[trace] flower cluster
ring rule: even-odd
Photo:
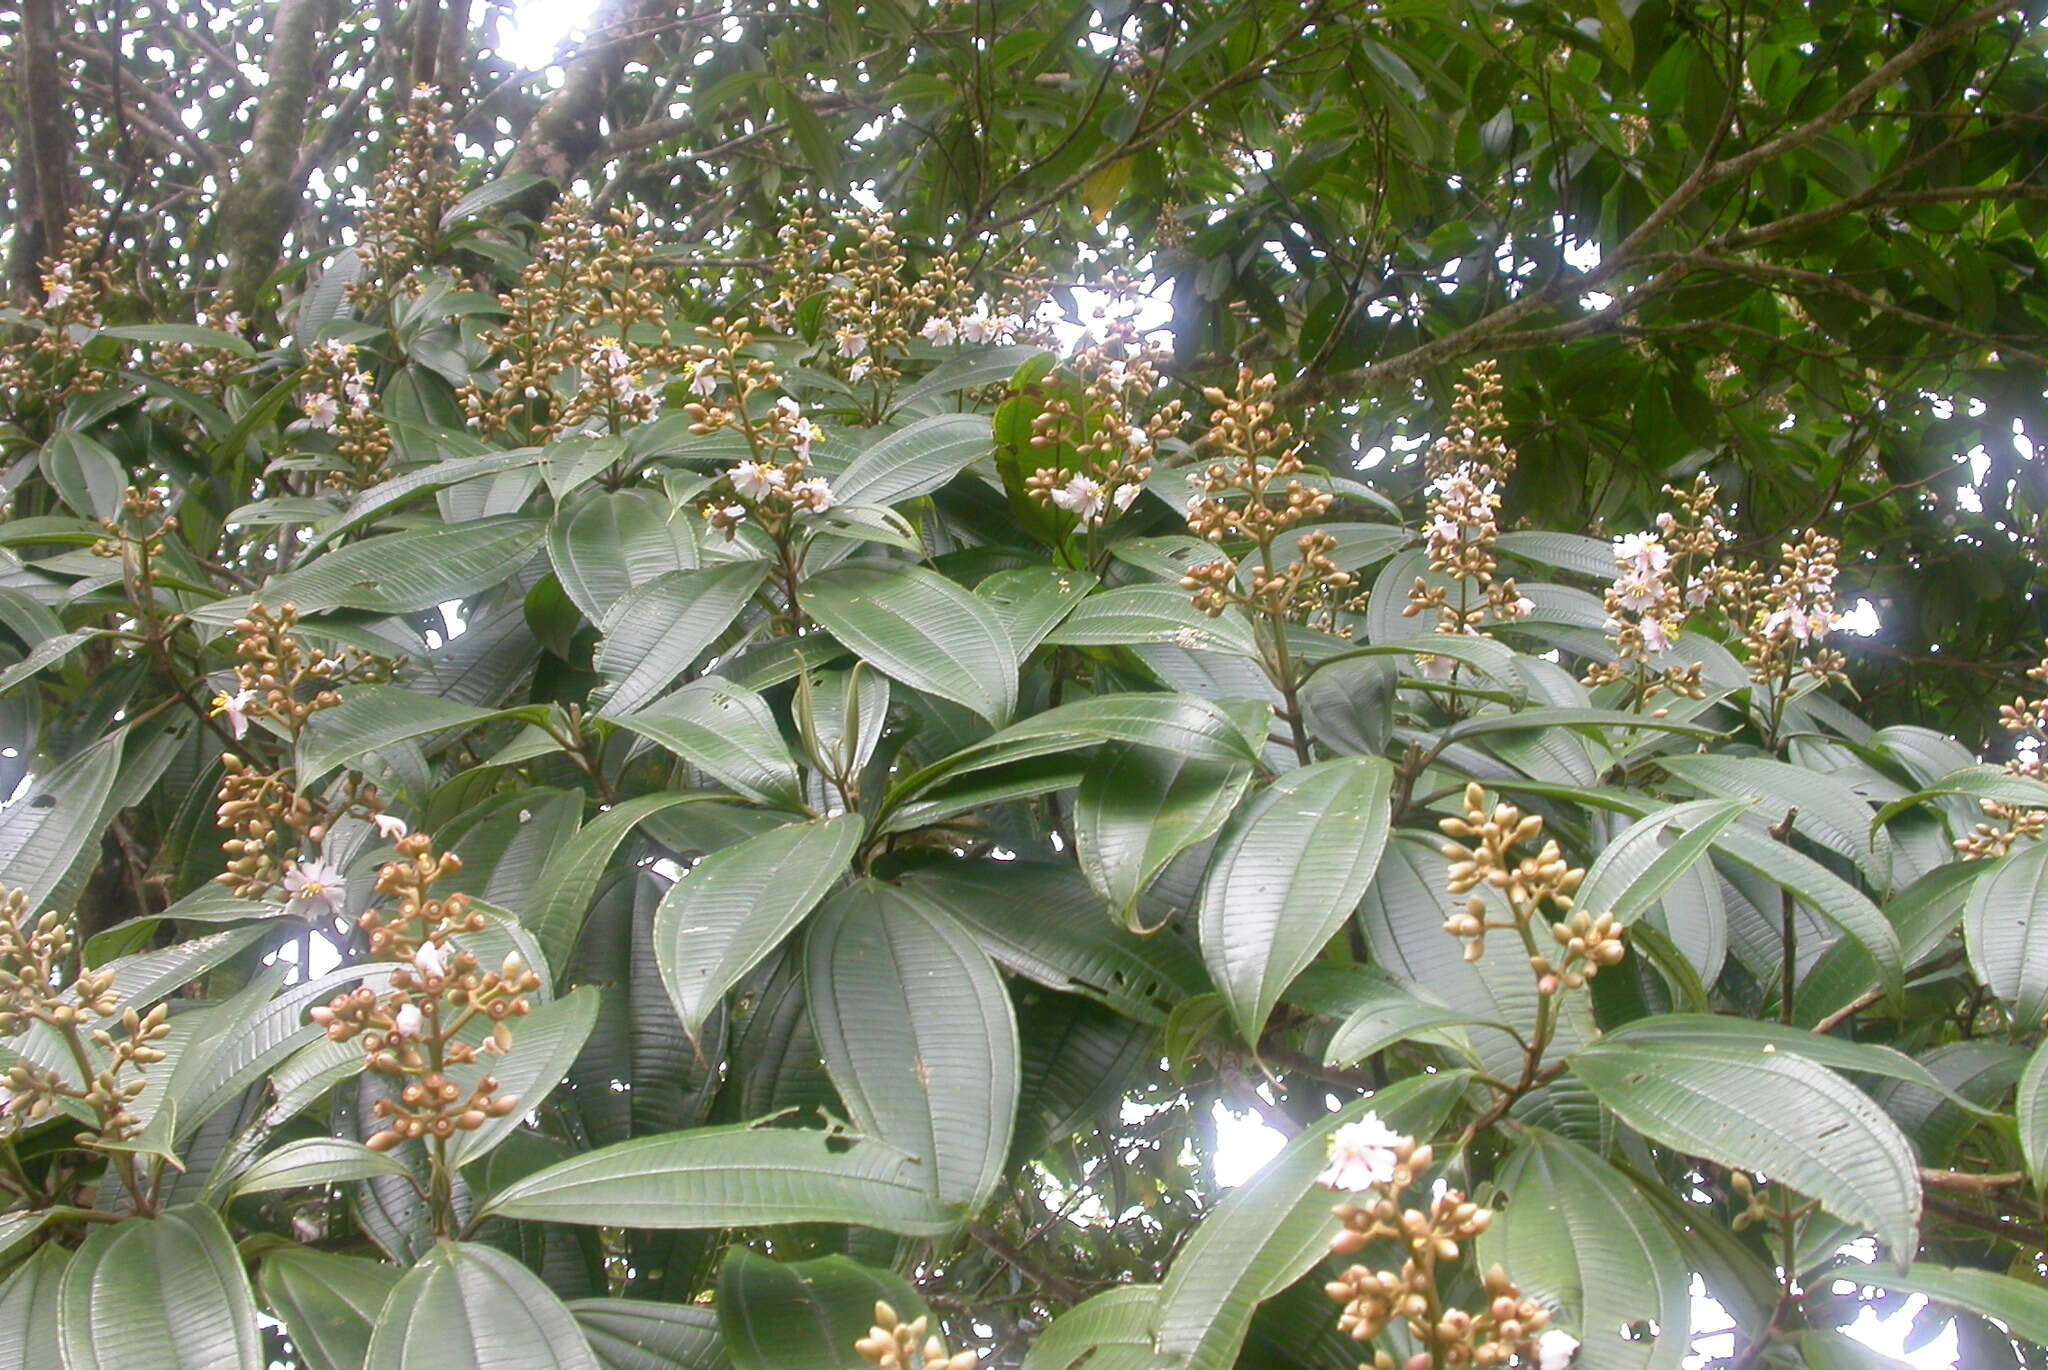
[[[146,1086],[143,1069],[164,1059],[164,1052],[153,1044],[168,1034],[167,1008],[160,1004],[145,1014],[121,1006],[112,971],[79,969],[66,987],[66,967],[75,952],[72,926],[52,910],[31,921],[25,893],[17,888],[0,899],[0,1037],[13,1037],[27,1030],[31,1022],[41,1022],[66,1039],[81,1067],[92,1061],[88,1079],[67,1079],[64,1073],[19,1060],[5,1072],[6,1116],[17,1112],[31,1122],[51,1115],[65,1098],[81,1104],[95,1116],[94,1128],[79,1135],[83,1145],[118,1142],[138,1131],[138,1121],[127,1108]],[[119,1013],[120,1037],[100,1026]],[[99,1050],[98,1062],[84,1047],[87,1041]]]
[[[244,897],[261,897],[281,883],[298,912],[308,917],[337,915],[340,876],[323,862],[302,860],[279,867],[278,851],[288,832],[302,843],[319,845],[335,818],[355,808],[386,826],[398,820],[383,817],[381,796],[352,775],[338,801],[316,804],[294,786],[288,753],[280,766],[269,768],[231,752],[221,757],[225,773],[218,792],[217,824],[231,834],[223,846],[230,860],[218,880]],[[264,720],[294,743],[312,715],[339,703],[338,686],[388,678],[394,666],[389,661],[353,652],[336,655],[302,644],[295,633],[298,609],[288,601],[273,612],[257,602],[233,625],[237,634],[234,689],[214,696],[212,714],[223,719],[233,741],[246,741],[253,721]]]
[[[1979,802],[1986,820],[1975,824],[1971,832],[1952,843],[1965,860],[1986,859],[2005,855],[2017,841],[2039,839],[2048,828],[2048,810],[1988,799]],[[2048,779],[2048,760],[2044,760],[2044,746],[2048,746],[2048,697],[2030,698],[2022,695],[2000,708],[2000,726],[2016,739],[2016,755],[2006,762],[2006,770],[2017,778],[2039,780]],[[2048,657],[2026,671],[2027,678],[2038,683],[2048,683]]]
[[[222,404],[241,373],[226,350],[201,342],[176,342],[154,346],[150,370],[158,378]],[[216,300],[199,318],[200,325],[231,335],[242,335],[246,320],[240,313],[229,308],[226,300]]]
[[[1694,700],[1704,697],[1700,666],[1651,668],[1651,658],[1671,649],[1689,613],[1714,603],[1730,575],[1717,559],[1730,534],[1714,509],[1718,489],[1701,477],[1688,492],[1664,486],[1680,512],[1658,514],[1655,533],[1626,534],[1613,540],[1618,574],[1605,593],[1606,630],[1616,649],[1616,661],[1591,665],[1584,682],[1592,686],[1627,680],[1633,701],[1640,706],[1662,692]]]
[[[337,341],[314,342],[307,350],[305,378],[309,385],[296,400],[309,428],[333,434],[340,465],[326,474],[323,483],[336,490],[362,490],[382,480],[393,445],[386,423],[376,409],[374,380],[360,365],[355,346]]]
[[[1277,542],[1305,520],[1326,515],[1335,502],[1334,492],[1304,482],[1305,462],[1291,426],[1280,419],[1270,397],[1277,384],[1274,375],[1255,376],[1241,367],[1233,393],[1211,386],[1202,393],[1212,407],[1205,447],[1225,455],[1187,476],[1192,491],[1185,506],[1189,531],[1211,542],[1248,541],[1254,544],[1248,588],[1240,583],[1235,565],[1225,559],[1191,568],[1180,582],[1201,611],[1218,616],[1232,604],[1244,604],[1278,622],[1321,615],[1333,623],[1337,610],[1357,608],[1356,578],[1330,559],[1335,543],[1327,534],[1308,530],[1294,538],[1295,556],[1283,563],[1274,555]]]
[[[1338,1257],[1357,1257],[1379,1242],[1391,1242],[1404,1258],[1397,1270],[1355,1262],[1325,1286],[1325,1293],[1340,1306],[1339,1330],[1361,1343],[1375,1338],[1399,1318],[1418,1347],[1402,1370],[1439,1370],[1443,1367],[1489,1368],[1516,1365],[1564,1370],[1577,1350],[1577,1340],[1550,1326],[1549,1310],[1525,1296],[1497,1265],[1479,1279],[1485,1301],[1477,1313],[1444,1303],[1445,1273],[1491,1223],[1494,1215],[1453,1188],[1437,1185],[1426,1208],[1403,1207],[1399,1198],[1431,1165],[1432,1147],[1395,1133],[1371,1113],[1331,1134],[1329,1167],[1318,1180],[1327,1187],[1360,1195],[1332,1210],[1342,1227],[1330,1245]],[[1374,1370],[1393,1370],[1397,1363],[1387,1351],[1375,1351]]]
[[[87,359],[84,340],[102,324],[101,304],[112,291],[112,280],[98,263],[100,211],[88,207],[74,212],[56,255],[43,264],[40,297],[32,297],[20,308],[26,327],[15,340],[0,341],[0,417],[38,434],[72,399],[98,393],[110,380],[109,372]]]
[[[949,1356],[942,1339],[930,1330],[925,1315],[905,1322],[887,1301],[877,1301],[874,1311],[875,1321],[868,1335],[855,1342],[855,1349],[864,1360],[882,1370],[971,1370],[977,1359],[973,1351],[965,1350]]]
[[[1060,464],[1038,467],[1025,482],[1027,496],[1071,513],[1084,530],[1102,526],[1129,509],[1152,471],[1151,461],[1159,444],[1175,434],[1182,418],[1178,400],[1155,406],[1153,398],[1160,384],[1159,355],[1141,342],[1133,326],[1121,324],[1108,342],[1083,349],[1070,366],[1084,381],[1076,394],[1054,394],[1033,422],[1032,449],[1057,458]]]
[[[124,490],[122,518],[100,520],[105,535],[90,546],[91,555],[121,562],[123,580],[132,600],[145,604],[152,600],[166,537],[176,531],[178,522],[175,516],[161,516],[164,495],[160,489],[129,486]]]
[[[373,1150],[385,1150],[411,1139],[446,1139],[514,1111],[519,1097],[500,1093],[496,1078],[484,1073],[466,1086],[448,1075],[450,1068],[473,1066],[479,1055],[503,1055],[513,1040],[507,1020],[529,1013],[528,995],[540,987],[539,978],[513,953],[494,971],[480,971],[475,955],[453,944],[455,934],[482,930],[486,921],[462,893],[436,899],[430,887],[461,868],[454,853],[435,855],[425,834],[409,834],[397,842],[399,859],[380,868],[376,892],[397,902],[389,917],[372,910],[358,919],[374,957],[394,963],[385,994],[363,985],[309,1011],[312,1021],[337,1043],[361,1037],[368,1070],[402,1081],[395,1099],[378,1099],[373,1114],[386,1124],[365,1143]],[[462,1029],[478,1018],[489,1024],[489,1032],[476,1047],[461,1039]]]
[[[587,218],[582,204],[565,197],[546,218],[516,288],[498,297],[506,315],[500,326],[481,335],[485,345],[502,356],[490,373],[490,388],[472,384],[457,392],[471,425],[484,434],[508,433],[537,440],[602,421],[612,432],[651,418],[658,409],[659,384],[646,379],[682,376],[690,362],[688,350],[676,346],[665,325],[661,270],[653,264],[654,236],[634,231],[630,217],[618,211],[599,224]]]
[[[1505,443],[1506,417],[1499,398],[1502,389],[1495,362],[1476,362],[1456,388],[1447,430],[1433,446],[1424,464],[1429,481],[1425,538],[1430,570],[1450,583],[1433,585],[1426,577],[1417,577],[1408,593],[1404,617],[1434,612],[1437,633],[1483,637],[1487,624],[1521,621],[1534,611],[1534,603],[1520,593],[1513,578],[1496,579],[1501,487],[1515,467],[1516,455]],[[1421,662],[1426,674],[1440,679],[1451,675],[1450,662],[1441,658],[1426,658]]]
[[[356,247],[364,270],[348,291],[359,307],[387,300],[395,290],[416,296],[424,289],[425,274],[415,268],[432,260],[448,212],[461,196],[461,186],[453,151],[452,109],[435,86],[416,85],[396,119],[396,134],[389,159],[372,182],[362,207]]]
[[[719,319],[698,332],[710,341],[692,347],[691,390],[698,397],[684,407],[695,435],[733,428],[745,437],[751,456],[719,474],[701,511],[708,525],[730,540],[740,525],[751,520],[788,552],[799,518],[825,512],[835,501],[828,479],[810,473],[812,448],[824,433],[791,396],[781,395],[757,417],[748,404],[756,395],[780,388],[782,379],[766,361],[742,355],[752,337],[744,322]]]
[[[1483,954],[1488,930],[1514,930],[1524,943],[1541,993],[1548,997],[1562,988],[1581,988],[1600,968],[1618,963],[1625,953],[1622,927],[1608,914],[1590,916],[1573,908],[1573,897],[1585,876],[1584,869],[1569,865],[1554,839],[1545,839],[1533,856],[1515,851],[1542,836],[1543,819],[1504,802],[1488,807],[1483,787],[1474,782],[1464,792],[1465,815],[1442,818],[1438,825],[1448,840],[1439,849],[1448,862],[1448,892],[1470,896],[1466,908],[1445,921],[1443,930],[1465,942],[1464,959],[1476,962]],[[1545,904],[1568,917],[1550,927],[1562,954],[1561,961],[1541,953],[1532,925]],[[1482,885],[1501,894],[1509,907],[1506,920],[1491,917],[1490,903],[1478,890]]]
[[[1732,602],[1731,615],[1741,631],[1751,678],[1781,698],[1801,676],[1820,682],[1846,679],[1844,658],[1839,653],[1819,647],[1831,628],[1835,614],[1835,583],[1838,571],[1839,540],[1808,529],[1795,541],[1781,544],[1779,566],[1767,581],[1760,567],[1729,576],[1724,593]]]

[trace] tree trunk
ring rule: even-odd
[[[22,0],[16,164],[18,216],[11,248],[10,275],[18,297],[25,300],[40,292],[39,263],[54,251],[66,227],[70,206],[68,175],[70,136],[63,107],[64,83],[58,60],[58,18],[61,0]]]
[[[605,0],[593,20],[590,43],[566,65],[564,84],[535,114],[507,163],[506,173],[535,173],[548,179],[516,202],[521,211],[538,220],[603,148],[602,119],[614,85],[636,43],[635,36],[675,7],[667,0]]]
[[[265,66],[267,81],[252,128],[251,147],[233,184],[223,196],[220,212],[221,242],[229,261],[222,288],[237,309],[251,309],[278,263],[281,246],[297,212],[299,195],[294,174],[316,77],[322,0],[279,0]]]

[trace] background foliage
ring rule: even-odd
[[[1598,1367],[1678,1365],[1704,1289],[1736,1326],[1698,1349],[1740,1366],[1872,1364],[1836,1327],[1919,1292],[1973,1365],[2040,1363],[2044,1008],[2038,759],[2038,718],[2041,403],[2044,77],[2038,9],[1945,4],[1420,4],[601,6],[556,68],[524,72],[498,53],[505,12],[448,4],[28,4],[0,20],[11,71],[0,674],[0,887],[15,888],[0,1365],[192,1364],[851,1365],[878,1297],[1010,1365],[1356,1364],[1333,1316],[1325,1142],[1365,1110],[1436,1146],[1432,1172],[1500,1213],[1440,1282],[1455,1302],[1497,1261]],[[1439,830],[1472,784],[1534,815],[1627,951],[1586,984],[1544,987],[1513,932],[1465,960]],[[433,958],[516,1011],[489,1084],[454,1051],[450,1137],[405,1138],[362,1036],[307,1017],[353,987],[450,1009]],[[1217,1101],[1286,1133],[1288,1149],[1234,1192],[1213,1176]],[[1704,551],[1655,566],[1606,543],[1677,509]],[[1676,500],[1700,475],[1718,486],[1721,535]],[[1454,411],[1454,385],[1482,357],[1499,383]],[[1532,937],[1567,909],[1509,892]],[[1868,637],[1813,631],[1866,600]]]

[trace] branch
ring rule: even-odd
[[[316,80],[322,5],[316,0],[281,0],[276,8],[266,65],[266,87],[255,117],[250,150],[220,205],[219,218],[222,243],[230,262],[223,281],[224,292],[238,309],[249,309],[276,266],[281,246],[298,209],[299,193],[294,177],[308,108]]]

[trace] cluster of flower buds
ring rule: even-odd
[[[363,272],[348,290],[358,308],[371,307],[397,291],[416,296],[424,289],[425,273],[415,269],[431,260],[448,212],[461,196],[461,184],[455,158],[451,107],[433,85],[416,85],[398,113],[390,158],[373,180],[361,209],[356,241]]]
[[[80,1059],[89,1059],[82,1043],[88,1039],[101,1053],[100,1062],[87,1081],[66,1080],[62,1073],[17,1061],[0,1080],[9,1101],[5,1113],[35,1121],[54,1112],[61,1097],[80,1101],[97,1119],[95,1129],[79,1134],[85,1145],[123,1140],[138,1128],[127,1107],[144,1088],[143,1069],[164,1059],[165,1053],[153,1044],[168,1034],[167,1007],[161,1004],[145,1013],[121,1008],[112,971],[81,968],[66,986],[66,967],[75,950],[72,925],[52,910],[32,920],[25,893],[17,888],[0,899],[0,1037],[13,1037],[38,1021],[71,1039]],[[100,1026],[119,1013],[120,1036]]]
[[[296,634],[297,608],[288,601],[273,612],[258,602],[236,624],[235,690],[216,695],[211,713],[224,719],[233,740],[244,741],[255,718],[269,721],[294,742],[312,715],[341,702],[336,686],[388,679],[395,665],[387,660],[351,651],[336,655],[301,643]],[[317,846],[336,816],[357,808],[384,826],[383,801],[374,788],[352,775],[339,803],[318,805],[301,795],[291,781],[289,762],[270,770],[232,752],[221,757],[225,774],[218,792],[217,825],[228,831],[228,866],[217,879],[247,898],[270,892],[279,879],[278,845],[288,833]],[[339,876],[316,862],[302,862],[284,874],[288,894],[306,906],[301,912],[319,912],[331,895],[338,900]]]
[[[1475,1367],[1485,1370],[1517,1364],[1563,1370],[1578,1347],[1575,1338],[1549,1326],[1549,1311],[1522,1293],[1497,1265],[1480,1278],[1485,1302],[1477,1313],[1443,1303],[1443,1274],[1491,1223],[1494,1215],[1453,1188],[1438,1185],[1425,1208],[1402,1207],[1401,1195],[1425,1174],[1434,1156],[1431,1146],[1393,1132],[1374,1114],[1337,1128],[1330,1138],[1329,1167],[1318,1179],[1323,1186],[1360,1195],[1332,1209],[1341,1226],[1331,1243],[1332,1253],[1347,1258],[1362,1256],[1377,1242],[1390,1242],[1403,1256],[1398,1270],[1353,1263],[1324,1288],[1340,1309],[1338,1330],[1360,1342],[1370,1341],[1399,1319],[1419,1348],[1401,1370],[1439,1370],[1443,1367]],[[1375,1370],[1393,1370],[1399,1362],[1383,1349],[1375,1353]]]
[[[1974,825],[1973,830],[1952,844],[1965,860],[1994,858],[2006,854],[2017,841],[2039,839],[2048,827],[2048,810],[1986,799],[1979,802],[1987,820]],[[2009,705],[2000,706],[2000,726],[2016,740],[2016,754],[2004,764],[2008,773],[2023,779],[2048,780],[2048,697],[2029,698],[2020,694]],[[2048,683],[2048,657],[2026,671],[2027,678],[2038,683]]]
[[[1547,995],[1561,988],[1581,989],[1601,968],[1618,964],[1625,956],[1624,928],[1609,912],[1593,916],[1579,909],[1551,927],[1552,937],[1562,951],[1562,959],[1554,963],[1549,958],[1539,955],[1531,958],[1531,965],[1538,978],[1539,991]]]
[[[875,1322],[868,1335],[855,1342],[855,1349],[864,1360],[882,1370],[971,1370],[978,1358],[969,1349],[948,1356],[942,1339],[929,1329],[929,1319],[923,1315],[905,1322],[887,1301],[877,1301],[874,1311]]]
[[[1840,543],[1835,539],[1809,529],[1795,541],[1782,544],[1778,569],[1767,581],[1759,567],[1728,575],[1724,588],[1735,624],[1741,629],[1751,679],[1782,692],[1801,674],[1820,682],[1845,679],[1845,660],[1840,653],[1819,647],[1833,624]]]
[[[361,1038],[368,1070],[403,1081],[395,1098],[380,1099],[373,1111],[386,1125],[366,1143],[380,1151],[414,1138],[448,1138],[513,1112],[518,1096],[498,1093],[499,1081],[485,1073],[466,1090],[446,1074],[451,1067],[473,1065],[478,1055],[502,1055],[513,1040],[508,1021],[530,1011],[527,995],[540,988],[539,978],[513,953],[494,971],[481,970],[473,953],[453,945],[455,934],[482,930],[485,920],[462,893],[435,898],[431,886],[461,868],[454,853],[435,854],[425,834],[407,834],[397,842],[399,859],[380,868],[376,890],[396,903],[388,916],[371,909],[359,919],[374,957],[395,963],[385,994],[363,985],[311,1010],[309,1016],[334,1042]],[[461,1040],[462,1029],[479,1018],[491,1026],[479,1047]]]
[[[386,424],[375,408],[374,379],[361,367],[355,345],[333,340],[316,342],[307,348],[305,378],[309,385],[296,399],[309,427],[334,434],[336,454],[343,464],[325,474],[324,483],[335,490],[361,490],[383,479],[393,444]]]
[[[1429,479],[1425,541],[1430,570],[1448,583],[1435,583],[1418,576],[1409,590],[1403,616],[1435,613],[1438,633],[1481,637],[1489,624],[1520,621],[1534,611],[1534,603],[1521,593],[1512,577],[1496,579],[1501,487],[1515,467],[1516,455],[1503,438],[1507,427],[1495,362],[1477,362],[1456,388],[1447,429],[1433,446],[1424,463]],[[1445,658],[1426,658],[1421,663],[1427,676],[1440,679],[1451,674],[1451,663]]]
[[[71,399],[98,393],[110,380],[110,373],[87,359],[85,341],[102,323],[101,303],[112,291],[112,280],[105,268],[96,264],[100,245],[100,210],[86,207],[73,212],[55,256],[43,263],[40,297],[31,297],[21,309],[24,320],[41,326],[0,343],[0,416],[26,428],[32,419],[52,420]]]
[[[1529,948],[1531,967],[1543,995],[1582,986],[1601,966],[1616,964],[1624,953],[1621,927],[1609,915],[1589,916],[1573,909],[1573,897],[1585,877],[1584,869],[1569,864],[1554,839],[1545,839],[1532,856],[1516,850],[1540,839],[1544,820],[1505,801],[1488,807],[1483,786],[1471,782],[1464,791],[1465,815],[1442,818],[1438,826],[1448,840],[1439,848],[1448,863],[1447,882],[1450,894],[1470,896],[1466,907],[1446,920],[1443,930],[1465,942],[1464,959],[1475,962],[1483,955],[1488,930],[1515,930]],[[1546,904],[1567,918],[1554,926],[1553,935],[1565,953],[1557,965],[1536,950],[1531,926]],[[1495,918],[1480,886],[1500,893],[1507,906],[1507,918]]]
[[[664,325],[664,272],[654,264],[655,241],[652,233],[636,231],[629,215],[616,210],[603,221],[592,221],[579,201],[565,196],[547,216],[516,288],[499,296],[504,322],[482,335],[482,342],[501,357],[489,374],[490,388],[474,383],[457,391],[471,425],[485,434],[512,432],[539,440],[601,419],[616,428],[653,417],[659,387],[642,378],[683,376],[691,365],[691,349],[677,346]]]
[[[202,341],[181,341],[154,345],[150,370],[158,378],[212,399],[217,404],[223,404],[227,392],[242,373],[233,355],[224,349]],[[200,325],[230,335],[241,336],[246,322],[242,314],[229,308],[225,300],[218,300],[198,320]]]
[[[1179,402],[1153,403],[1160,384],[1159,355],[1142,341],[1134,325],[1121,321],[1111,326],[1109,341],[1083,349],[1070,366],[1083,382],[1077,394],[1054,393],[1033,422],[1032,449],[1059,457],[1059,465],[1041,466],[1024,482],[1027,495],[1073,514],[1085,529],[1106,524],[1130,508],[1152,471],[1151,461],[1160,443],[1176,435],[1182,416]]]
[[[723,472],[712,488],[712,499],[701,508],[708,525],[730,541],[741,524],[751,519],[779,543],[789,539],[800,516],[822,514],[834,504],[834,494],[826,477],[809,474],[811,445],[823,435],[817,425],[803,415],[799,401],[783,395],[762,421],[749,423],[747,431],[760,457],[740,462]]]
[[[1618,575],[1605,592],[1606,631],[1616,650],[1615,662],[1594,664],[1585,675],[1586,684],[1596,686],[1622,680],[1633,680],[1635,702],[1644,703],[1662,691],[1692,699],[1704,698],[1699,666],[1651,669],[1651,657],[1670,650],[1682,628],[1688,609],[1700,607],[1711,595],[1710,582],[1700,577],[1684,584],[1675,572],[1673,551],[1662,538],[1651,534],[1629,534],[1614,539],[1613,548]],[[1660,515],[1660,528],[1671,526],[1672,514]]]
[[[162,516],[163,492],[155,488],[140,488],[131,485],[124,490],[122,518],[100,520],[106,536],[95,541],[89,549],[94,556],[121,562],[124,583],[133,599],[150,599],[166,537],[178,528],[176,516]]]

